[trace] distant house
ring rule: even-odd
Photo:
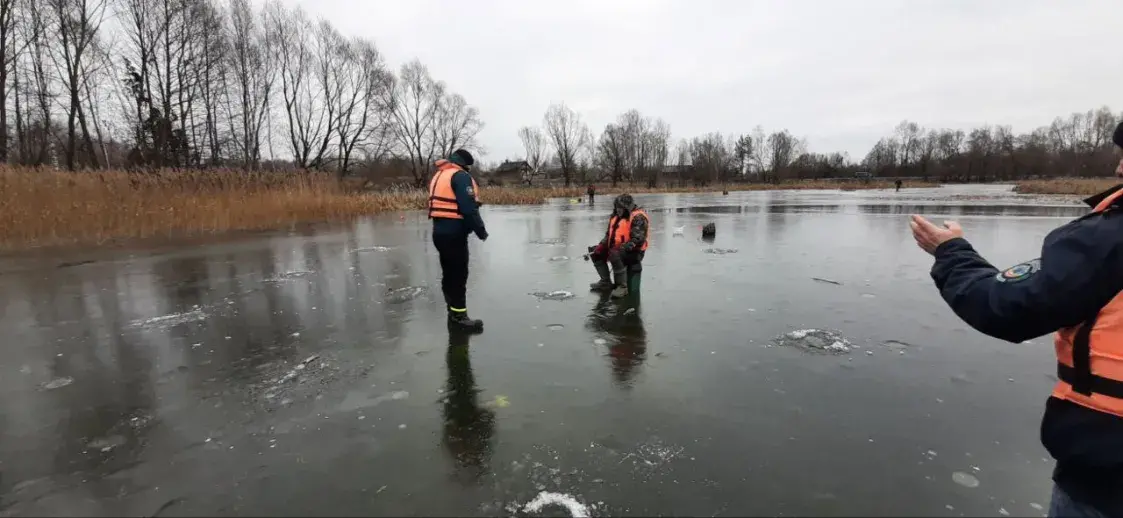
[[[860,179],[869,179],[872,177],[872,173],[867,171],[858,171],[860,172],[855,172],[854,177]]]
[[[532,169],[528,162],[523,159],[518,161],[505,161],[492,171],[491,175],[494,179],[506,182],[523,182],[531,173]]]

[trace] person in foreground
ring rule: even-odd
[[[910,226],[918,245],[936,258],[931,274],[944,300],[961,319],[983,334],[1017,343],[1055,331],[1058,382],[1046,405],[1040,433],[1043,444],[1056,461],[1050,517],[1092,517],[1123,516],[1123,293],[1123,184],[1085,200],[1092,208],[1091,213],[1052,231],[1044,240],[1041,257],[1000,272],[980,256],[964,238],[960,225],[947,221],[942,228],[914,214]],[[1123,122],[1114,131],[1113,141],[1121,158],[1115,174],[1123,179]]]
[[[628,295],[627,277],[627,268],[638,267],[641,263],[648,245],[648,236],[649,219],[646,213],[634,203],[632,196],[628,194],[620,194],[614,201],[613,215],[610,219],[607,232],[599,244],[589,248],[589,255],[600,278],[598,282],[592,284],[591,289],[599,291],[612,290],[611,295],[615,298],[621,298]],[[611,273],[615,283],[610,278],[609,264],[612,268]]]
[[[486,241],[488,234],[479,212],[478,184],[469,172],[475,160],[467,150],[459,149],[448,158],[436,161],[437,169],[429,184],[428,214],[433,221],[433,242],[439,253],[442,276],[442,290],[448,309],[448,322],[451,330],[478,332],[483,330],[483,322],[468,317],[466,299],[466,284],[469,272],[469,258],[468,235],[474,232],[481,241]]]

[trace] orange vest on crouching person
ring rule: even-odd
[[[649,231],[651,221],[646,212],[639,208],[635,208],[626,219],[615,215],[613,215],[609,222],[607,243],[609,248],[613,248],[621,246],[631,239],[631,233],[632,219],[637,215],[641,215],[647,220]],[[638,246],[635,250],[640,251],[645,251],[648,247],[648,238],[646,235],[643,243]]]
[[[1120,292],[1091,319],[1081,324],[1060,330],[1056,333],[1054,341],[1058,365],[1058,381],[1052,395],[1057,398],[1069,401],[1097,411],[1123,417],[1123,292]],[[1093,209],[1093,213],[1104,213],[1123,193],[1122,189],[1103,200]]]
[[[446,159],[436,161],[437,170],[430,182],[429,191],[430,195],[428,201],[428,214],[430,218],[463,219],[452,185],[453,176],[463,168]],[[477,204],[479,203],[479,189],[476,180],[472,176],[472,193]]]

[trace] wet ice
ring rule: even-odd
[[[845,354],[850,352],[853,346],[849,340],[835,332],[816,329],[802,329],[789,332],[774,339],[775,344],[781,346],[789,346],[812,352],[818,352],[834,354]]]
[[[73,383],[74,379],[70,377],[59,377],[44,384],[43,387],[46,390],[52,390],[64,387],[69,385]]]
[[[201,321],[207,318],[206,313],[201,309],[197,308],[186,312],[176,313],[144,319],[139,319],[130,323],[130,327],[137,328],[158,328],[169,327],[182,324]]]
[[[546,292],[543,291],[535,292],[530,293],[540,300],[551,300],[558,301],[571,299],[575,296],[572,292],[561,290]]]
[[[428,288],[424,286],[407,286],[401,288],[393,289],[387,292],[386,298],[386,302],[393,303],[401,303],[416,299],[427,292]]]
[[[271,277],[264,279],[265,282],[276,283],[303,278],[314,274],[314,272],[307,270],[294,270],[286,272],[279,273]]]
[[[372,246],[368,247],[357,248],[352,251],[354,252],[384,252],[389,251],[394,249],[396,247],[388,246]]]
[[[574,518],[586,518],[590,516],[587,507],[571,495],[541,491],[534,500],[526,504],[523,508],[523,512],[540,512],[543,507],[554,505],[564,507],[570,514]]]
[[[980,484],[979,480],[974,476],[964,472],[954,472],[952,475],[952,480],[959,485],[970,488],[977,488]]]

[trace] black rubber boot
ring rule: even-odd
[[[449,311],[448,316],[448,323],[450,330],[454,331],[465,332],[478,333],[483,331],[483,321],[471,319],[466,312],[459,312]]]
[[[616,282],[611,294],[613,298],[622,298],[628,295],[628,291],[626,275],[626,270],[622,269],[613,272],[614,277]]]
[[[594,265],[601,280],[590,285],[590,289],[596,291],[608,291],[613,289],[614,285],[611,280],[608,265],[605,263],[595,263]]]

